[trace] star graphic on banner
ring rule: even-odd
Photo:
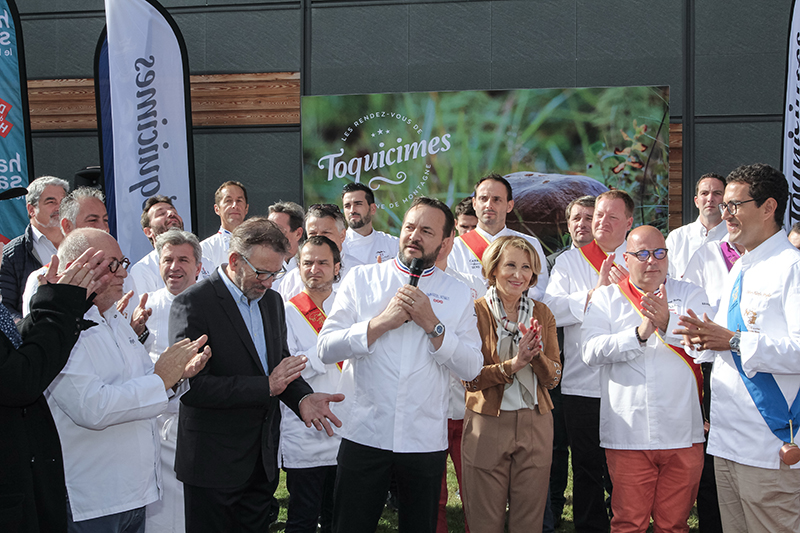
[[[375,133],[372,133],[371,136],[374,137],[375,137]]]
[[[385,133],[388,134],[391,132],[388,130],[386,130]]]
[[[379,129],[378,132],[378,134],[383,134],[383,130]]]

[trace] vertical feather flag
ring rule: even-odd
[[[151,251],[152,247],[142,232],[140,221],[143,206],[149,197],[159,195],[170,197],[184,221],[184,229],[191,231],[194,219],[194,171],[188,65],[185,43],[175,21],[156,0],[105,0],[106,27],[100,37],[95,55],[95,84],[101,157],[111,230],[119,242],[124,254],[134,262]]]

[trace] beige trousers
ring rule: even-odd
[[[727,533],[757,533],[800,532],[800,469],[791,469],[782,462],[780,470],[766,469],[744,465],[715,456],[714,461],[719,504],[723,529]]]
[[[539,414],[538,410],[523,409],[515,411],[501,411],[499,417],[479,414],[467,409],[465,415],[462,442],[462,498],[466,517],[471,533],[503,533],[508,504],[508,533],[522,533],[541,532],[549,484],[550,468],[552,458],[553,422],[551,413]]]

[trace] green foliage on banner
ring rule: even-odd
[[[380,208],[375,220],[376,227],[398,234],[399,224],[411,198],[420,194],[436,197],[451,206],[472,193],[476,180],[492,171],[503,175],[522,171],[588,176],[608,187],[629,191],[637,205],[635,224],[649,223],[666,230],[668,189],[668,87],[618,87],[382,94],[304,97],[302,102],[303,174],[306,205],[319,202],[339,202],[343,184],[357,180],[371,185]],[[424,141],[435,144],[430,153],[414,158],[414,144]],[[396,163],[397,147],[406,158]]]

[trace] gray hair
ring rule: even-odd
[[[83,253],[93,245],[90,241],[96,240],[100,236],[112,238],[109,234],[101,230],[94,228],[79,228],[68,234],[62,241],[58,248],[57,256],[59,260],[59,272],[63,272],[69,264],[76,260]]]
[[[34,180],[27,185],[28,192],[26,196],[26,203],[37,208],[40,197],[44,190],[48,186],[59,186],[63,188],[66,194],[69,193],[69,185],[67,181],[53,176],[43,176]]]
[[[306,221],[312,218],[333,218],[339,231],[344,231],[347,227],[346,220],[344,215],[336,204],[314,204],[307,209],[305,220]]]
[[[167,244],[174,246],[178,246],[188,244],[192,246],[194,258],[198,264],[202,262],[202,249],[198,238],[190,232],[176,228],[172,228],[156,237],[155,244],[155,248],[160,259],[163,246]]]
[[[264,217],[254,217],[240,224],[231,234],[229,250],[243,257],[248,257],[251,251],[254,246],[268,246],[278,253],[284,255],[288,252],[289,246],[289,242],[278,225]]]
[[[83,186],[72,191],[63,199],[59,210],[61,218],[69,221],[73,227],[76,225],[81,201],[90,198],[95,198],[104,203],[105,203],[105,197],[102,191],[91,187]]]

